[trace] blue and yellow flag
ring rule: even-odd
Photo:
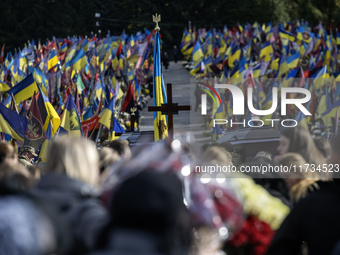
[[[24,117],[9,109],[4,105],[0,102],[0,132],[11,135],[14,139],[24,141],[25,134],[27,125],[27,119]]]
[[[192,60],[194,63],[198,63],[199,62],[203,59],[204,55],[201,47],[199,41],[197,41],[193,49],[192,56]],[[157,41],[157,36],[156,39]]]
[[[55,50],[53,48],[52,50],[49,57],[48,62],[48,70],[50,70],[55,67],[58,63],[59,62],[58,57]]]
[[[87,63],[87,59],[84,51],[83,48],[82,48],[73,59],[72,62],[72,66],[73,70],[78,71],[82,70],[86,65]]]
[[[52,142],[52,137],[51,126],[49,123],[46,133],[46,138],[41,147],[39,154],[39,158],[40,158],[42,162],[46,162],[47,158],[47,152],[49,147]]]
[[[262,46],[260,54],[260,59],[262,60],[263,56],[265,62],[270,61],[272,56],[271,56],[273,53],[273,48],[270,42],[271,41],[266,41],[268,42],[265,42]]]
[[[160,106],[165,103],[167,103],[167,97],[163,80],[161,70],[160,48],[159,35],[158,31],[155,35],[154,53],[153,70],[153,93],[154,97],[153,98],[153,102],[154,106]],[[154,136],[155,142],[168,136],[167,120],[164,114],[163,116],[160,111],[156,111],[158,112],[154,112]]]
[[[23,80],[15,86],[10,89],[7,93],[11,95],[12,93],[14,96],[14,98],[17,104],[31,97],[36,93],[38,92],[38,87],[33,77],[33,74],[31,73]]]
[[[2,81],[0,81],[0,92],[5,92],[9,90],[10,88],[10,86],[6,83]]]
[[[73,96],[70,94],[68,98],[64,112],[62,117],[60,126],[66,130],[71,135],[75,136],[79,136],[79,137],[83,135],[82,130],[80,118],[76,108],[76,106],[74,102]]]
[[[99,120],[99,123],[103,124],[106,128],[107,127],[110,131],[112,126],[113,120],[113,115],[115,111],[114,110],[115,102],[115,98],[112,98],[109,103],[107,107],[104,110],[102,115]]]
[[[114,114],[115,98],[112,98],[109,103],[107,107],[104,110],[102,115],[99,120],[99,122],[109,129],[109,140],[113,140],[117,138],[115,135],[115,133],[125,133],[125,131],[118,121],[114,116]]]
[[[114,116],[113,118],[113,127],[111,131],[110,129],[109,136],[109,140],[113,140],[117,138],[119,137],[114,135],[116,134],[114,133],[125,133],[125,131],[121,125],[120,125],[118,121]]]
[[[49,125],[50,124],[51,134],[53,138],[58,129],[61,121],[59,116],[47,97],[42,91],[40,91],[38,99],[38,104],[42,120],[44,127],[46,133]]]
[[[301,53],[297,52],[296,53],[288,57],[286,60],[288,68],[293,69],[297,67],[300,59],[300,54]]]

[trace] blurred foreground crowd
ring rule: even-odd
[[[340,164],[340,135],[330,142],[325,140],[313,140],[308,131],[301,126],[284,129],[276,152],[260,151],[251,162],[242,162],[236,149],[229,143],[208,145],[201,148],[201,155],[193,155],[188,144],[180,141],[160,141],[151,145],[130,148],[128,142],[121,140],[105,141],[98,150],[94,143],[88,140],[64,136],[53,141],[49,149],[47,163],[42,165],[26,165],[19,162],[17,153],[10,143],[0,141],[0,254],[48,255],[113,254],[125,255],[140,254],[156,255],[185,254],[209,255],[226,254],[340,254],[340,182],[337,178],[336,164]],[[273,165],[298,166],[299,171],[281,172],[261,176],[239,173],[232,174],[220,173],[215,176],[194,172],[197,164],[247,166]],[[307,164],[326,167],[323,171],[311,168]]]

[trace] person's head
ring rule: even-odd
[[[297,126],[284,129],[281,135],[280,139],[280,143],[277,149],[278,149],[280,156],[288,152],[294,152],[299,154],[305,159],[307,163],[312,163],[317,165],[321,165],[325,163],[325,159],[323,155],[319,151],[316,146],[308,130],[306,130],[302,125],[297,125]]]
[[[32,147],[33,146],[23,145],[20,150],[20,154],[27,157],[31,163],[33,161],[34,157],[38,156],[35,151],[36,150]]]
[[[26,168],[21,164],[18,162],[9,161],[5,161],[0,164],[0,194],[5,188],[6,190],[7,191],[14,192],[26,190],[32,187],[34,183],[33,177],[31,175],[27,168]]]
[[[325,158],[327,160],[329,160],[331,156],[332,151],[331,144],[329,141],[323,138],[315,138],[314,141],[315,144],[318,149],[322,154]]]
[[[99,163],[100,173],[103,173],[106,168],[107,167],[112,164],[120,160],[121,158],[118,153],[111,148],[107,147],[102,147],[99,151]]]
[[[290,189],[303,178],[309,178],[313,177],[313,173],[312,173],[307,169],[305,164],[307,163],[306,161],[300,154],[296,153],[287,153],[281,156],[277,164],[287,167],[291,169],[291,172],[287,173],[284,173],[282,177],[286,183],[288,188]]]
[[[203,156],[203,157],[206,161],[211,162],[227,165],[232,165],[232,157],[230,153],[223,148],[222,147],[214,146],[210,146],[205,152]]]
[[[288,153],[290,144],[290,139],[287,137],[283,135],[280,136],[279,144],[277,148],[277,152],[278,151],[280,155],[282,155],[286,153]]]
[[[124,140],[117,139],[106,143],[103,146],[109,147],[110,148],[117,152],[121,157],[127,160],[131,158],[131,152],[128,141]]]
[[[5,161],[10,161],[17,162],[18,160],[17,154],[14,147],[10,144],[6,142],[2,141],[0,141],[0,163],[4,162]]]
[[[91,185],[97,185],[99,174],[99,160],[98,153],[95,146],[93,142],[82,138],[78,138],[70,136],[64,136],[55,140],[50,146],[47,156],[47,162],[45,166],[46,172],[49,173],[65,174],[70,177],[80,180]]]
[[[184,250],[189,249],[188,243],[190,239],[190,235],[191,229],[190,224],[189,213],[184,204],[182,189],[182,183],[174,173],[162,173],[151,170],[145,170],[126,180],[117,186],[113,194],[111,205],[112,222],[113,228],[120,228],[136,230],[153,234],[160,238],[162,242],[159,252],[163,254],[173,254],[171,251],[178,249]]]

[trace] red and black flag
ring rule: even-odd
[[[32,101],[29,109],[27,126],[25,135],[24,144],[24,145],[28,145],[38,150],[40,146],[46,138],[46,135],[39,108],[37,103],[36,96],[35,94],[32,98]]]

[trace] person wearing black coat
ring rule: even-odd
[[[93,251],[98,235],[109,221],[109,214],[98,198],[100,194],[96,191],[96,187],[99,177],[99,157],[94,144],[87,140],[70,136],[64,136],[57,139],[51,144],[49,152],[47,156],[47,162],[45,166],[44,173],[36,187],[36,192],[42,195],[55,204],[58,212],[68,224],[70,231],[72,247],[69,255],[85,254]]]
[[[109,215],[107,211],[103,206],[98,199],[99,193],[87,184],[80,181],[61,174],[50,174],[42,177],[36,188],[36,191],[41,194],[54,204],[58,211],[63,217],[68,224],[71,232],[72,244],[72,248],[69,254],[84,254],[94,249],[99,234],[109,221]]]
[[[309,255],[330,254],[338,240],[340,240],[340,223],[339,219],[340,211],[340,181],[337,180],[332,182],[318,182],[320,189],[312,192],[305,198],[301,199],[292,210],[284,221],[274,237],[270,246],[266,254],[268,255],[299,254],[302,245],[305,241],[307,246]]]
[[[102,233],[98,250],[90,255],[133,255],[137,254],[142,255],[188,255],[191,242],[191,231],[189,214],[183,202],[182,189],[179,179],[172,173],[161,173],[154,170],[145,170],[129,178],[115,188],[113,192],[113,196],[110,208],[112,220],[105,231]]]
[[[266,254],[269,255],[292,254],[299,254],[302,244],[305,243],[308,249],[308,255],[330,254],[340,239],[340,223],[339,219],[340,211],[340,181],[339,177],[340,151],[340,135],[338,135],[333,142],[333,149],[332,156],[330,161],[332,168],[328,168],[328,172],[332,171],[334,180],[329,182],[317,181],[319,189],[312,192],[298,202],[284,221],[276,233]]]

